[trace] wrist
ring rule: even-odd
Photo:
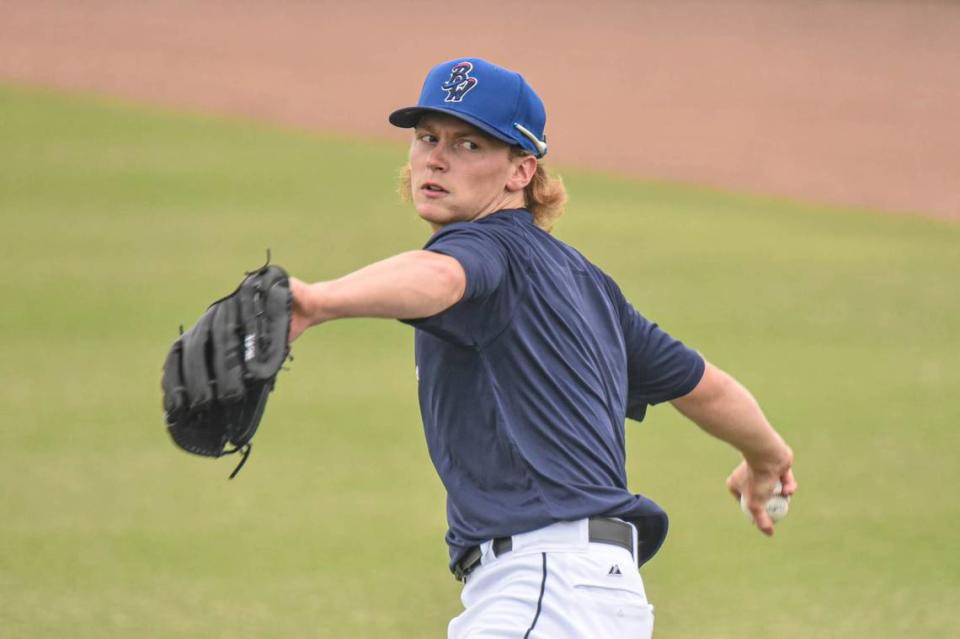
[[[307,308],[310,325],[314,326],[336,318],[336,315],[332,311],[330,299],[330,288],[331,282],[320,281],[309,285],[307,291]]]
[[[761,450],[755,451],[743,451],[743,457],[747,464],[754,472],[766,474],[780,474],[793,465],[793,452],[778,435],[777,442]]]

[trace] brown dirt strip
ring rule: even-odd
[[[960,3],[915,1],[663,0],[598,0],[590,4],[560,0],[490,0],[474,4],[427,2],[235,1],[0,0],[0,80],[103,93],[171,106],[259,118],[308,128],[406,140],[385,121],[388,110],[414,102],[424,73],[433,63],[463,55],[478,55],[523,71],[547,103],[551,160],[565,164],[819,201],[960,218]]]

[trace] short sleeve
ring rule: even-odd
[[[493,233],[478,224],[470,223],[459,223],[448,226],[432,237],[423,249],[449,256],[457,260],[463,268],[466,276],[466,285],[463,297],[455,304],[441,313],[429,317],[403,321],[449,342],[464,346],[473,346],[481,343],[499,318],[497,298],[509,267],[508,257],[505,249]]]
[[[608,279],[609,289],[618,308],[625,344],[628,370],[627,417],[639,421],[644,418],[647,406],[678,398],[692,391],[700,381],[704,373],[705,363],[701,355],[667,333],[656,324],[639,313],[623,296],[616,284]]]

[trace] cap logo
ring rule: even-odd
[[[440,87],[449,94],[443,102],[461,102],[464,96],[478,84],[478,80],[468,74],[474,69],[472,63],[468,62],[461,62],[454,65],[451,69],[449,78]]]

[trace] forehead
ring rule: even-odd
[[[454,136],[479,136],[495,142],[501,142],[487,134],[478,128],[456,117],[440,113],[426,113],[421,117],[416,126],[416,129],[425,129],[435,133],[444,133]]]

